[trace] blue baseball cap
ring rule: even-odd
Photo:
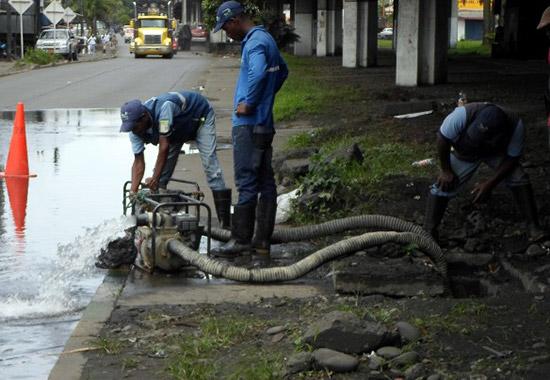
[[[145,108],[139,99],[135,99],[127,102],[122,105],[120,113],[122,124],[120,128],[120,132],[128,132],[132,131],[134,127],[136,122],[140,119],[144,112]]]
[[[481,144],[482,141],[493,136],[498,133],[498,130],[506,127],[507,123],[509,123],[508,118],[503,110],[497,106],[490,104],[481,110],[480,110],[468,129],[468,136],[473,143],[477,144]]]
[[[236,16],[240,15],[244,12],[244,8],[239,2],[235,1],[226,1],[219,6],[217,11],[216,20],[216,25],[213,32],[215,33],[219,31],[224,25],[228,21]]]

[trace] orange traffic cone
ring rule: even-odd
[[[27,149],[24,110],[24,106],[22,102],[17,104],[15,119],[10,145],[8,157],[5,172],[0,172],[0,177],[33,177],[37,175],[33,174],[29,174],[28,158]]]
[[[22,234],[25,229],[25,222],[27,203],[29,181],[29,177],[9,177],[5,178],[9,199],[11,209],[16,233]]]

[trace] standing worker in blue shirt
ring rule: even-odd
[[[241,42],[242,55],[240,71],[234,97],[234,112],[232,118],[232,130],[235,179],[239,194],[238,202],[235,206],[232,221],[231,240],[219,248],[212,251],[215,256],[231,257],[250,250],[261,258],[268,259],[270,252],[270,242],[274,227],[277,204],[277,196],[272,163],[272,142],[274,134],[273,107],[275,97],[288,75],[288,69],[272,36],[261,26],[256,26],[244,10],[241,4],[235,1],[226,1],[217,10],[217,21],[214,32],[223,29],[230,38]]]
[[[147,100],[143,103],[137,99],[126,102],[121,108],[121,132],[128,132],[135,158],[132,168],[132,181],[130,191],[132,195],[136,193],[143,178],[145,169],[145,161],[144,156],[145,144],[159,145],[159,149],[155,167],[152,177],[146,180],[146,185],[153,190],[160,188],[165,189],[174,171],[183,144],[188,141],[195,140],[208,183],[212,191],[218,219],[223,227],[229,227],[230,221],[231,189],[226,188],[222,170],[217,159],[216,150],[215,112],[206,99],[200,94],[187,91],[165,93]]]

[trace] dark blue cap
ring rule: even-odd
[[[144,112],[145,108],[142,104],[140,100],[136,99],[127,102],[121,107],[120,116],[121,116],[122,124],[119,132],[128,132],[132,131],[134,127],[136,122],[140,119]]]
[[[244,8],[239,2],[235,1],[226,1],[220,5],[217,11],[216,20],[216,25],[213,32],[215,33],[219,31],[224,25],[228,21],[244,12]]]
[[[488,105],[478,112],[478,113],[468,129],[468,135],[471,141],[478,144],[485,139],[490,138],[496,134],[500,130],[506,128],[508,122],[508,118],[505,112],[500,107],[490,104]]]

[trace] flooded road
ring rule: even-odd
[[[80,316],[80,312],[90,300],[103,277],[103,272],[94,267],[95,257],[106,243],[121,234],[128,221],[120,216],[122,212],[122,183],[129,178],[133,158],[127,135],[118,133],[119,109],[73,110],[26,111],[27,142],[30,171],[38,176],[29,180],[26,207],[22,201],[26,185],[11,186],[8,179],[0,180],[0,374],[2,379],[45,379]],[[14,113],[0,113],[0,164],[5,165],[11,136]],[[148,163],[156,152],[148,146],[146,153]]]

